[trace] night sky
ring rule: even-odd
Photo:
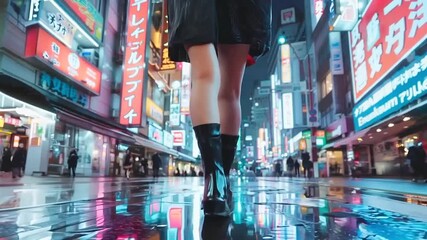
[[[260,80],[267,80],[270,78],[267,67],[268,62],[271,57],[271,52],[270,52],[259,59],[256,64],[252,66],[247,68],[245,74],[243,82],[241,102],[242,106],[242,119],[246,119],[250,114],[251,108],[251,104],[249,100],[256,82]],[[298,15],[303,15],[304,7],[304,0],[273,0],[273,18],[272,16],[273,26],[272,37],[276,36],[276,33],[280,23],[280,10],[288,8],[295,7]]]

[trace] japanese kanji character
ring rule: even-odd
[[[69,92],[69,96],[67,98],[74,102],[77,102],[79,98],[79,95],[77,89],[73,87],[70,87]]]
[[[367,74],[366,62],[363,62],[357,69],[355,72],[356,90],[358,92],[362,90],[367,84],[368,77]]]
[[[137,39],[139,38],[139,34],[140,34],[145,32],[145,28],[141,28],[139,27],[135,29],[131,34],[131,36]]]
[[[132,109],[129,112],[123,116],[125,117],[123,118],[127,119],[127,120],[129,124],[133,124],[133,119],[139,115],[134,111],[136,110]]]
[[[403,50],[405,37],[405,19],[403,16],[399,21],[389,26],[389,33],[386,37],[385,39],[387,43],[386,53],[388,54],[391,53],[392,47],[397,44],[398,45],[394,48],[394,52],[396,55],[398,54]]]
[[[60,46],[54,42],[53,42],[51,46],[53,52],[57,54],[60,54]]]
[[[50,88],[52,80],[51,81],[51,77],[50,75],[45,73],[41,73],[40,78],[39,86],[40,85],[43,89],[47,89],[46,90]]]
[[[371,20],[367,25],[367,50],[371,50],[372,46],[373,47],[380,37],[380,24],[378,16],[378,13],[375,13]]]
[[[127,103],[128,107],[130,107],[134,104],[132,104],[135,97],[135,95],[131,95],[129,96],[128,96],[124,98],[125,100],[126,102],[127,100],[128,105]]]
[[[137,81],[132,81],[126,82],[126,85],[134,85],[126,92],[130,93],[133,92],[137,89],[138,85],[138,84],[142,84],[142,81],[140,80],[135,80]]]
[[[412,11],[411,11],[408,17],[409,19],[413,20],[413,23],[411,29],[409,33],[409,37],[411,38],[415,37],[416,34],[418,29],[419,29],[424,26],[423,25],[427,23],[427,5],[424,0],[416,0],[410,4],[409,9],[414,10]]]
[[[141,9],[141,4],[145,3],[148,1],[146,0],[135,0],[133,4],[132,3],[133,8],[135,6],[137,6],[137,11],[140,11]]]
[[[132,15],[131,24],[131,26],[136,26],[142,24],[145,20],[144,16],[143,18],[140,19],[142,20],[137,21],[136,19],[136,15]]]
[[[394,9],[399,6],[401,6],[402,2],[402,0],[392,0],[384,9],[384,15],[387,15],[389,13]]]
[[[64,82],[61,85],[61,91],[60,95],[64,97],[67,97],[69,94],[70,87],[69,84],[68,84]]]
[[[131,52],[128,62],[128,64],[137,64],[142,60],[143,56],[139,54],[139,53],[135,51],[136,52]]]
[[[86,94],[80,93],[78,95],[78,99],[77,103],[80,105],[85,107],[87,104],[88,100],[88,96]]]
[[[379,44],[379,45],[373,48],[372,50],[372,54],[369,58],[369,63],[371,70],[370,74],[370,78],[373,78],[375,74],[381,70],[382,66],[381,61],[381,57],[383,52],[382,48],[382,44]]]
[[[361,38],[361,35],[359,29],[359,25],[358,25],[352,30],[351,35],[352,39],[351,44],[352,42],[352,47],[354,48]]]
[[[135,67],[127,68],[126,71],[130,72],[132,71],[133,73],[128,77],[133,78],[134,78],[138,75],[139,71],[144,67],[140,66],[137,66]]]
[[[411,69],[411,77],[416,77],[421,71],[421,65],[420,63],[416,63]]]
[[[56,93],[60,94],[61,90],[61,86],[62,82],[60,79],[54,77],[53,80],[53,84],[51,86],[51,91],[55,92]]]
[[[353,51],[353,54],[354,66],[357,66],[361,64],[365,59],[365,54],[364,41],[359,41],[359,42],[355,47]]]

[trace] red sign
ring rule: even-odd
[[[423,0],[373,0],[368,7],[366,13],[358,24],[353,30],[351,34],[351,43],[353,67],[353,85],[355,100],[358,101],[370,90],[377,84],[398,64],[415,49],[419,45],[427,38],[427,2]]]
[[[129,2],[127,18],[127,27],[125,55],[123,67],[123,78],[121,100],[120,124],[124,125],[135,126],[143,124],[142,118],[143,110],[143,90],[146,55],[146,47],[148,12],[149,0],[130,0]]]
[[[48,33],[43,29],[39,27],[27,28],[27,34],[25,56],[28,57],[35,57],[62,73],[70,79],[94,93],[98,95],[100,94],[101,79],[101,71],[96,67],[74,52]]]
[[[171,132],[173,136],[173,145],[176,146],[184,146],[185,144],[185,130],[172,130]]]

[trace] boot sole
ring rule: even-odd
[[[202,202],[204,213],[204,214],[208,216],[216,216],[229,217],[231,213],[228,205],[226,201],[210,200],[206,200]]]

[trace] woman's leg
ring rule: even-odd
[[[223,157],[225,174],[228,175],[235,156],[237,142],[239,137],[238,135],[241,122],[241,110],[240,101],[242,81],[246,65],[246,61],[249,50],[249,45],[245,44],[220,44],[218,47],[218,53],[221,75],[221,84],[218,99],[220,115],[223,150]]]
[[[220,71],[215,49],[213,44],[206,44],[204,45],[196,45],[189,47],[187,51],[191,62],[191,77],[192,81],[191,94],[190,109],[193,126],[197,126],[203,124],[220,123],[217,97],[218,95],[220,83]]]
[[[242,81],[246,65],[246,61],[249,50],[249,45],[245,44],[220,44],[218,47],[218,53],[221,75],[221,84],[218,98],[221,123],[221,133],[229,135],[238,135],[241,122],[241,110],[240,101]]]
[[[203,200],[203,208],[206,215],[229,216],[230,212],[226,194],[227,186],[223,166],[223,162],[221,152],[220,122],[218,106],[218,94],[220,82],[219,65],[215,49],[212,44],[207,44],[203,45],[188,46],[187,51],[192,64],[191,73],[192,84],[190,110],[195,133],[197,139],[203,162],[205,175],[205,180]]]

